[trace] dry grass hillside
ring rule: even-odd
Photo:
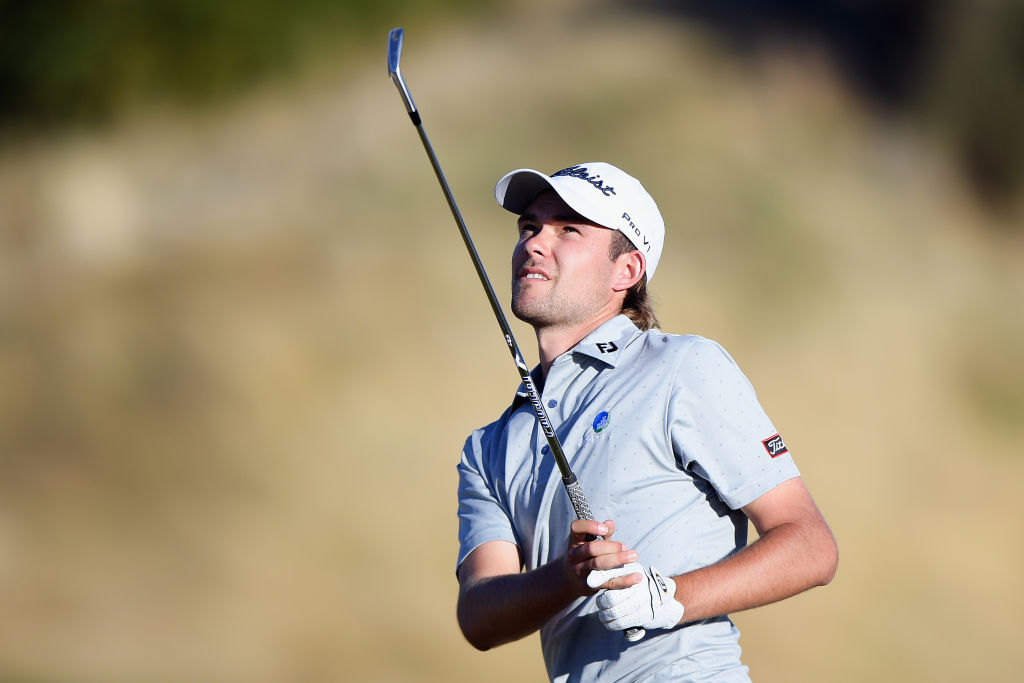
[[[139,111],[118,128],[9,143],[0,153],[0,619],[0,681],[524,681],[544,678],[535,639],[480,654],[463,642],[454,623],[455,467],[465,434],[500,413],[519,382],[439,189],[384,67],[387,26],[381,26],[379,55],[271,87],[205,113]],[[661,22],[520,1],[519,10],[440,29],[407,25],[403,71],[495,285],[504,293],[513,222],[490,198],[494,181],[508,169],[607,159],[638,175],[658,200],[670,229],[665,255],[653,286],[663,327],[722,341],[750,376],[838,537],[843,556],[833,585],[736,618],[755,681],[1014,681],[1024,666],[1020,637],[1024,438],[1024,248],[1017,216],[994,219],[976,206],[941,149],[911,127],[867,116],[813,51],[782,52],[742,65],[696,30]],[[536,358],[528,328],[515,331],[529,359]]]

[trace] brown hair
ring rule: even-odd
[[[646,273],[641,280],[628,290],[625,297],[621,313],[626,315],[639,329],[646,330],[661,326],[657,319],[647,289],[647,278]],[[609,256],[612,261],[630,251],[637,249],[622,232],[615,230],[609,247]]]

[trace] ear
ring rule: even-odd
[[[619,256],[616,260],[613,275],[612,290],[618,292],[628,290],[640,281],[646,270],[646,258],[639,250],[631,250]]]

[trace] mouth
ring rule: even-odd
[[[541,282],[551,280],[546,273],[539,269],[530,267],[523,267],[519,273],[519,281],[526,281]]]

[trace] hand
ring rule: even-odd
[[[620,577],[638,575],[642,577],[639,582],[624,588],[606,590],[598,596],[599,618],[608,630],[624,630],[636,627],[649,628],[672,628],[679,623],[684,613],[684,606],[674,598],[677,584],[669,577],[664,577],[655,567],[647,567],[634,562],[609,570],[592,571],[586,581],[591,588],[606,587],[609,582]]]
[[[574,520],[571,525],[567,551],[564,557],[563,571],[577,596],[593,595],[597,590],[587,585],[587,578],[597,570],[614,568],[636,560],[636,552],[625,547],[622,543],[610,540],[615,528],[614,522],[609,520],[602,523],[592,520]],[[609,587],[623,587],[635,582],[632,578],[614,579]],[[594,539],[601,536],[600,540]]]

